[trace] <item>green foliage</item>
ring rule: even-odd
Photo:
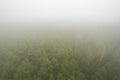
[[[22,62],[18,67],[15,74],[14,79],[15,80],[33,80],[34,78],[34,74],[33,73],[34,69],[34,65],[27,59],[23,60]]]
[[[111,43],[107,43],[103,41],[91,40],[86,39],[76,40],[69,38],[66,39],[66,38],[57,39],[53,38],[54,39],[50,39],[46,38],[48,39],[34,40],[30,39],[19,42],[16,46],[11,47],[10,49],[6,48],[7,49],[0,50],[0,80],[119,80],[120,78],[120,48],[117,47],[116,49],[115,44]]]

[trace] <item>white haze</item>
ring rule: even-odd
[[[57,37],[62,36],[69,36],[76,39],[77,38],[81,38],[82,36],[88,38],[92,38],[92,36],[98,36],[94,38],[99,38],[100,40],[104,39],[103,35],[104,36],[106,37],[106,41],[113,40],[113,39],[120,40],[116,38],[118,38],[120,33],[119,30],[120,32],[119,24],[120,26],[120,0],[0,0],[0,44],[3,44],[7,42],[12,44],[18,41],[24,37],[25,38],[31,37],[32,38],[36,37],[39,38],[42,36],[53,37],[51,36],[57,35]]]
[[[101,24],[101,23],[114,24],[119,24],[120,20],[120,0],[0,0],[0,23],[5,23],[5,24],[25,22],[26,23],[31,23],[37,22],[37,23],[41,22],[46,22],[59,23],[60,21],[66,23],[81,23],[85,22],[89,24],[94,23],[92,24],[96,23]]]

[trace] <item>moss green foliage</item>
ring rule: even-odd
[[[41,39],[42,38],[32,39],[27,38],[20,41],[15,45],[8,48],[3,48],[3,46],[1,47],[0,52],[0,80],[120,80],[120,44],[116,44],[111,42],[107,42],[98,38],[90,39],[85,38],[81,39],[75,39],[72,37],[64,36],[66,37],[56,37],[48,38],[48,37]]]

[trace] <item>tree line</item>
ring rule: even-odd
[[[57,39],[53,38],[55,39],[38,39],[34,40],[30,39],[19,41],[16,45],[12,46],[7,47],[9,48],[3,47],[0,48],[0,80],[119,80],[120,78],[120,46],[119,44],[115,45],[111,43],[107,43],[103,41],[93,40],[95,41],[82,39],[80,40],[69,39],[63,38]]]

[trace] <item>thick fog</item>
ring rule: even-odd
[[[120,1],[118,0],[0,0],[0,35],[4,42],[5,39],[13,39],[13,37],[18,39],[21,35],[25,35],[30,34],[28,35],[35,34],[33,35],[44,33],[42,32],[46,33],[45,32],[49,34],[49,32],[53,33],[57,33],[59,32],[63,33],[67,32],[72,33],[76,33],[76,35],[79,35],[81,31],[88,34],[92,32],[97,32],[101,34],[107,34],[102,32],[111,32],[116,33],[116,29],[118,34],[119,33],[120,17],[120,8],[119,10],[120,5]]]
[[[120,1],[118,0],[0,0],[0,22],[3,23],[7,24],[8,23],[25,22],[37,22],[39,23],[41,21],[59,21],[67,21],[69,24],[69,21],[79,22],[96,23],[119,23],[120,19],[120,8],[119,10],[120,5]]]
[[[0,80],[120,80],[120,0],[0,0]]]

